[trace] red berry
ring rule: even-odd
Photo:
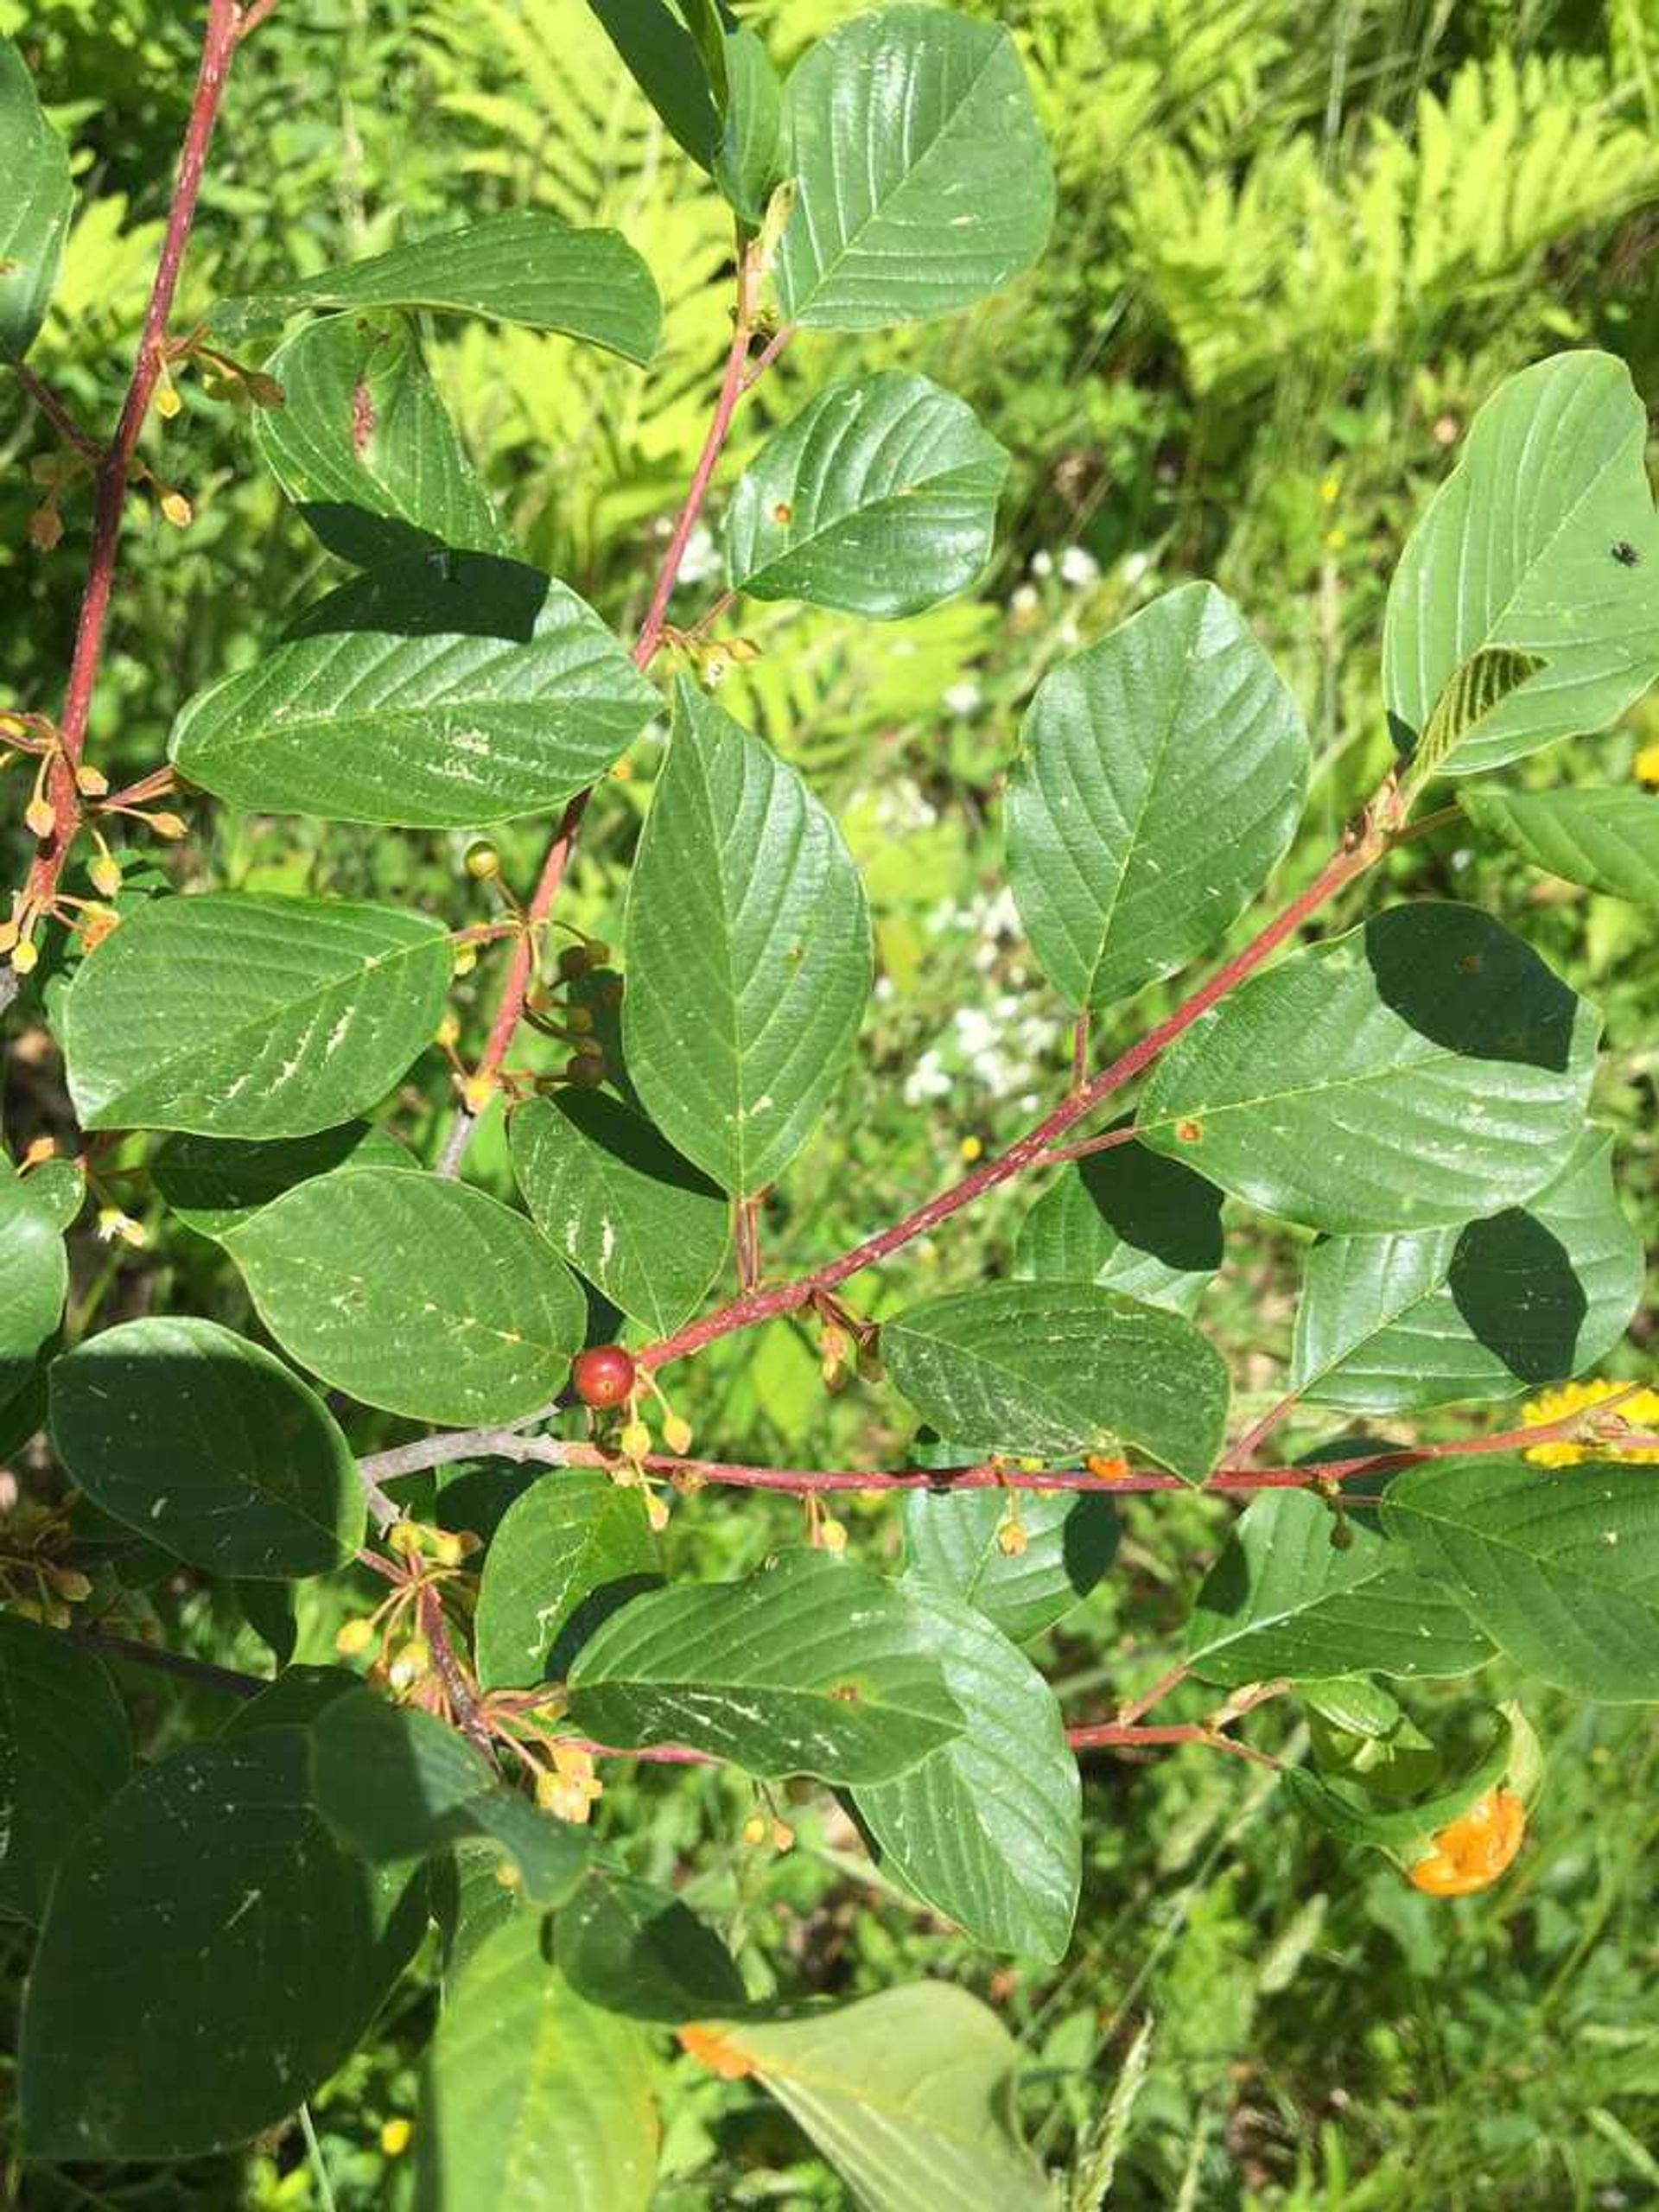
[[[577,1357],[573,1366],[573,1381],[579,1398],[591,1408],[610,1408],[623,1403],[632,1392],[636,1379],[635,1362],[625,1348],[613,1344],[587,1349]]]

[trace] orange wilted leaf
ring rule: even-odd
[[[683,2025],[677,2031],[677,2040],[690,2056],[706,2065],[722,2078],[734,2081],[754,2072],[753,2062],[715,2031],[694,2023]]]
[[[1445,1897],[1466,1895],[1485,1889],[1497,1881],[1516,1858],[1524,1836],[1527,1818],[1522,1801],[1512,1792],[1496,1788],[1486,1792],[1465,1813],[1436,1834],[1433,1849],[1408,1870],[1412,1884],[1427,1894]]]

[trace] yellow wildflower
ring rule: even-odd
[[[1629,1387],[1612,1381],[1572,1382],[1527,1402],[1522,1410],[1522,1426],[1539,1426],[1560,1421],[1618,1396]],[[1615,1434],[1602,1441],[1586,1434],[1581,1440],[1553,1440],[1529,1446],[1525,1453],[1529,1461],[1546,1465],[1566,1465],[1600,1458],[1659,1464],[1659,1449],[1624,1448]],[[1659,1390],[1643,1389],[1620,1399],[1611,1418],[1637,1431],[1659,1432]]]
[[[1633,763],[1633,773],[1637,780],[1652,788],[1659,789],[1659,742],[1644,746],[1637,753]]]

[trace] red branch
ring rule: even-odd
[[[663,637],[667,607],[740,401],[756,376],[745,377],[753,335],[758,269],[752,247],[740,259],[733,336],[709,427],[663,561],[632,656],[642,671],[654,657]],[[537,969],[542,934],[563,879],[592,791],[591,786],[569,801],[550,844],[506,974],[499,1006],[475,1075],[480,1090],[486,1090],[499,1075],[521,1021]],[[463,1105],[444,1148],[437,1172],[451,1177],[458,1173],[478,1116]],[[771,348],[762,362],[776,356]]]
[[[36,851],[25,893],[25,912],[30,915],[49,911],[82,815],[74,770],[82,755],[113,588],[124,507],[134,454],[165,359],[167,327],[195,213],[205,163],[236,45],[252,24],[234,0],[210,0],[200,67],[158,262],[130,380],[116,430],[96,473],[92,549],[59,732],[60,747],[47,785],[54,817],[53,831]],[[268,13],[275,0],[264,0],[257,15]]]
[[[752,1465],[666,1454],[648,1454],[642,1463],[648,1474],[670,1479],[803,1495],[824,1492],[995,1489],[1034,1491],[1096,1491],[1122,1496],[1179,1491],[1248,1495],[1274,1489],[1313,1489],[1445,1459],[1519,1450],[1561,1440],[1603,1445],[1610,1454],[1659,1449],[1659,1433],[1619,1431],[1598,1438],[1597,1423],[1640,1386],[1633,1383],[1615,1396],[1548,1422],[1440,1443],[1396,1446],[1315,1464],[1254,1469],[1228,1463],[1196,1486],[1164,1470],[1141,1469],[1113,1477],[1063,1467],[1027,1471],[998,1460],[945,1468],[906,1467],[896,1470],[808,1470]],[[498,1458],[512,1463],[623,1470],[627,1462],[601,1446],[500,1427],[438,1433],[359,1460],[359,1477],[371,1486],[461,1459]]]
[[[1166,1047],[1258,967],[1330,898],[1369,868],[1382,847],[1368,814],[1363,830],[1350,836],[1311,884],[1204,985],[1093,1079],[1072,1093],[1020,1140],[890,1227],[793,1281],[748,1293],[635,1354],[639,1363],[652,1370],[700,1350],[713,1340],[772,1318],[793,1312],[939,1224],[988,1192],[1031,1166],[1046,1164],[1053,1141],[1147,1068]]]

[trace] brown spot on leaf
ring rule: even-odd
[[[1203,1135],[1203,1128],[1200,1122],[1188,1118],[1177,1122],[1175,1132],[1178,1141],[1185,1144],[1196,1143],[1201,1141]]]
[[[367,383],[359,377],[353,388],[352,434],[354,450],[359,455],[364,452],[376,428],[377,419]]]
[[[788,501],[779,500],[773,506],[772,516],[774,522],[781,525],[787,525],[792,519],[792,506]]]

